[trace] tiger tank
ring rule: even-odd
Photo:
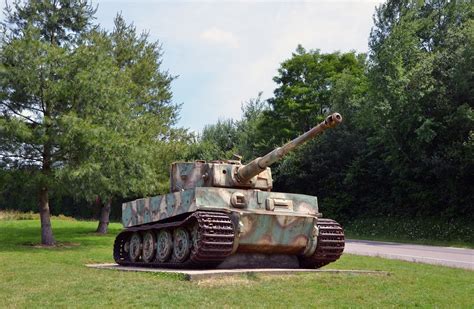
[[[322,217],[316,196],[278,192],[272,192],[273,182],[270,166],[296,147],[317,136],[326,130],[335,126],[342,121],[341,115],[335,112],[310,130],[282,146],[244,165],[240,160],[227,160],[183,162],[176,162],[171,165],[169,194],[138,199],[122,204],[122,221],[124,228],[115,239],[113,253],[114,259],[119,265],[170,268],[206,268],[227,267],[228,261],[239,257],[238,267],[257,266],[266,267],[263,262],[277,256],[289,257],[296,262],[291,264],[293,268],[319,268],[337,260],[342,255],[344,248],[344,233],[342,227],[336,221]],[[255,256],[260,256],[259,262],[255,265]]]

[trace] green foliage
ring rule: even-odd
[[[464,247],[474,248],[474,226],[472,221],[460,218],[456,219],[449,219],[438,217],[408,218],[404,216],[386,216],[384,217],[358,218],[342,222],[345,232],[347,238],[402,242],[434,245]]]
[[[48,42],[53,45],[59,45],[71,43],[75,43],[79,34],[89,30],[92,26],[91,22],[96,10],[86,1],[78,1],[62,0],[50,1],[46,0],[34,1],[23,1],[17,0],[13,3],[13,7],[7,4],[5,11],[6,15],[6,21],[4,25],[9,28],[10,34],[17,37],[21,37],[29,27],[34,28],[39,34],[41,41]]]
[[[273,97],[268,100],[268,109],[262,111],[249,127],[248,135],[232,145],[239,153],[250,153],[250,158],[262,155],[311,128],[332,111],[339,111],[345,119],[341,125],[303,146],[273,166],[275,190],[311,194],[319,197],[321,210],[325,215],[345,222],[362,217],[429,218],[440,217],[446,220],[473,218],[474,190],[473,114],[474,20],[473,5],[468,1],[388,1],[376,9],[369,45],[369,55],[350,53],[337,53],[324,54],[317,50],[307,50],[299,46],[289,59],[282,63],[274,80],[278,85]],[[444,240],[454,235],[436,233],[425,224],[421,228]]]
[[[392,215],[399,217],[418,216],[453,218],[472,217],[470,206],[474,201],[472,177],[474,156],[472,143],[473,121],[473,104],[472,87],[465,86],[474,84],[472,72],[473,62],[472,52],[473,38],[472,5],[466,2],[436,2],[388,1],[377,9],[374,28],[371,33],[369,63],[365,62],[364,55],[352,55],[356,62],[341,62],[340,74],[326,68],[335,66],[333,61],[324,66],[311,66],[313,59],[337,59],[333,54],[325,55],[315,52],[308,54],[300,47],[290,60],[283,63],[275,80],[281,84],[271,101],[272,107],[264,124],[272,123],[268,128],[267,148],[273,148],[275,140],[283,141],[285,132],[301,133],[294,129],[306,121],[302,114],[310,113],[305,98],[313,98],[313,116],[324,106],[341,113],[345,119],[341,126],[325,134],[284,159],[276,168],[276,189],[281,191],[300,192],[319,196],[324,215],[345,221],[352,218]],[[329,71],[330,79],[310,79],[302,76],[320,76]],[[318,71],[311,74],[300,68]],[[302,88],[305,96],[296,96]],[[331,80],[330,88],[322,81]],[[298,110],[292,121],[288,122]]]
[[[177,116],[178,107],[171,103],[170,84],[173,78],[160,70],[161,49],[157,42],[149,43],[147,33],[138,35],[134,27],[126,24],[120,15],[115,18],[115,28],[111,34],[93,34],[91,45],[87,43],[85,53],[92,47],[99,49],[91,51],[97,63],[88,62],[90,67],[82,65],[84,74],[79,76],[82,80],[75,83],[85,86],[84,93],[78,96],[84,98],[90,96],[92,109],[81,109],[67,117],[68,131],[72,136],[70,143],[72,153],[77,153],[73,163],[60,171],[59,177],[69,183],[73,183],[74,193],[80,197],[92,200],[98,195],[104,200],[114,197],[142,196],[165,191],[168,183],[167,169],[177,152],[177,146],[172,144],[181,136],[179,131],[172,128]],[[89,93],[93,85],[105,85],[95,93]],[[100,103],[105,104],[99,112],[96,109]],[[79,58],[88,59],[83,52]],[[103,75],[103,80],[97,80],[97,76]],[[96,72],[94,68],[98,68],[102,73]],[[105,57],[96,57],[102,53]]]
[[[132,25],[128,25],[120,15],[116,17],[114,30],[109,34],[91,23],[95,10],[87,1],[42,1],[17,2],[7,8],[0,53],[0,163],[5,177],[21,176],[27,178],[28,187],[17,180],[14,185],[2,180],[2,208],[17,202],[15,194],[26,194],[30,200],[40,189],[43,194],[54,193],[54,200],[63,205],[65,197],[69,202],[73,196],[77,206],[93,200],[98,196],[103,200],[155,194],[166,191],[168,184],[168,165],[183,150],[187,132],[174,128],[180,106],[173,104],[170,84],[174,78],[161,69],[162,50],[159,42],[151,42],[147,33],[138,34]],[[43,203],[42,210],[49,208]]]
[[[242,119],[238,121],[230,119],[220,120],[215,124],[205,126],[201,135],[194,142],[190,144],[184,159],[189,160],[197,159],[210,161],[215,160],[236,159],[234,155],[241,156],[244,161],[249,161],[260,154],[255,150],[258,146],[266,144],[261,140],[261,136],[258,131],[258,126],[263,122],[263,114],[267,107],[266,103],[261,97],[261,92],[256,98],[251,99],[242,106]]]
[[[0,147],[2,170],[0,177],[0,209],[13,201],[19,209],[31,210],[37,185],[48,186],[57,204],[74,193],[78,205],[96,197],[129,197],[167,192],[169,163],[176,159],[231,159],[234,154],[242,155],[244,162],[260,156],[311,128],[332,111],[339,111],[344,117],[343,124],[297,150],[273,166],[275,190],[318,195],[323,215],[348,222],[359,217],[432,218],[473,218],[474,190],[473,183],[474,133],[473,98],[474,36],[473,7],[470,1],[404,1],[386,1],[376,9],[369,44],[369,55],[353,53],[323,53],[298,46],[292,57],[282,63],[274,80],[278,86],[271,98],[264,100],[260,94],[242,107],[243,117],[239,120],[221,120],[209,126],[192,143],[186,131],[173,128],[180,107],[173,104],[170,84],[174,77],[161,69],[162,52],[159,42],[150,42],[147,33],[139,34],[118,15],[112,33],[104,33],[90,22],[95,9],[83,1],[38,1],[14,4],[7,15],[2,38],[0,77]]]
[[[25,212],[35,210],[37,209],[36,201],[38,197],[30,192],[36,192],[36,188],[31,178],[31,173],[27,170],[23,170],[11,170],[10,171],[0,170],[0,209],[5,209],[7,204],[13,201],[16,210]],[[34,209],[31,207],[34,206]]]
[[[223,158],[221,159],[229,158],[235,150],[238,140],[238,133],[235,121],[228,119],[230,120],[219,120],[216,124],[207,126],[203,129],[201,140],[209,145],[214,144],[216,152],[213,154],[215,159]]]
[[[238,139],[237,152],[242,158],[244,162],[248,162],[262,155],[258,150],[266,146],[267,141],[264,140],[263,136],[259,130],[264,124],[265,120],[264,115],[269,108],[268,103],[262,97],[262,93],[259,93],[257,97],[249,100],[242,106],[242,119],[237,122]]]
[[[290,59],[283,62],[278,70],[278,75],[274,77],[274,81],[278,84],[278,88],[274,91],[274,97],[267,100],[271,108],[265,112],[264,119],[259,128],[264,139],[270,141],[266,144],[272,146],[261,150],[266,151],[285,142],[310,129],[324,119],[325,115],[333,108],[331,98],[334,91],[335,84],[341,75],[362,75],[364,68],[364,55],[358,55],[352,52],[342,54],[338,52],[323,55],[319,50],[306,51],[300,44]]]
[[[205,126],[201,135],[195,136],[193,141],[189,145],[183,159],[186,160],[206,160],[206,161],[231,159],[236,150],[237,138],[238,134],[235,121],[229,119],[227,120],[220,120],[215,124]]]
[[[308,96],[314,98],[311,112],[303,108],[300,113],[312,113],[314,121],[306,126],[315,126],[330,110],[340,112],[343,116],[344,122],[338,127],[325,133],[321,136],[298,149],[284,158],[281,163],[274,166],[275,184],[275,190],[310,194],[319,196],[324,214],[338,219],[343,213],[344,207],[354,203],[354,196],[344,186],[343,181],[350,173],[351,163],[365,143],[364,136],[361,126],[363,122],[361,111],[367,93],[368,83],[365,73],[366,62],[364,54],[346,53],[321,54],[318,52],[312,52],[303,58],[307,63],[302,67],[312,67],[313,61],[320,63],[311,69],[322,71],[315,73],[305,73],[311,76],[324,76],[309,82],[312,78],[300,78],[299,83],[307,88]],[[294,83],[284,84],[275,91],[275,98],[271,100],[273,104],[273,109],[265,114],[265,123],[273,123],[278,129],[276,130],[270,126],[262,126],[262,131],[277,136],[276,140],[280,140],[279,145],[271,145],[273,148],[286,142],[279,134],[281,126],[286,126],[285,122],[272,121],[275,111],[281,110],[280,105],[285,105],[286,100],[281,94],[283,89],[291,88]],[[285,67],[294,60],[302,66],[302,54],[294,54],[293,58],[283,63],[281,67]],[[310,106],[310,104],[294,100],[295,111],[301,106]],[[304,132],[291,129],[292,133],[291,139]],[[292,72],[285,73],[292,76],[301,76],[300,71]],[[301,123],[296,116],[291,121],[297,125]],[[268,142],[276,139],[269,138]]]
[[[474,125],[472,107],[474,103],[471,89],[464,85],[474,83],[472,69],[474,65],[472,53],[474,25],[472,21],[473,7],[469,1],[445,2],[433,2],[389,1],[378,8],[370,41],[371,51],[369,72],[370,84],[370,97],[373,116],[369,146],[382,161],[386,170],[382,175],[376,175],[375,181],[392,188],[386,200],[403,212],[414,215],[444,214],[450,216],[472,216],[469,206],[474,202],[472,179],[474,158],[471,135]]]
[[[55,244],[49,217],[49,190],[61,184],[53,173],[67,164],[72,154],[67,152],[69,136],[64,116],[72,112],[84,103],[70,91],[72,76],[76,76],[79,68],[75,62],[75,50],[82,44],[81,37],[94,31],[90,24],[94,10],[86,1],[57,1],[43,0],[39,1],[14,2],[13,7],[7,6],[5,11],[6,22],[2,23],[0,58],[0,159],[2,167],[9,169],[25,169],[31,172],[32,180],[37,188],[39,207],[42,225],[42,243],[48,245]]]
[[[38,213],[34,213],[31,211],[27,212],[23,212],[15,210],[0,210],[0,221],[24,220],[39,220],[40,218]],[[74,221],[75,219],[71,217],[69,217],[62,215],[61,215],[53,217],[56,219]]]

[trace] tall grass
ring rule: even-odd
[[[445,245],[467,247],[474,247],[474,222],[459,220],[447,220],[443,218],[412,218],[382,217],[380,218],[367,218],[357,219],[344,224],[344,228],[348,237],[364,239],[408,242],[438,245]]]
[[[38,213],[35,213],[31,211],[27,212],[21,212],[13,210],[0,210],[0,221],[19,220],[39,220],[40,218]],[[75,220],[74,218],[62,215],[57,215],[59,216],[52,216],[52,218],[68,221],[72,221]]]

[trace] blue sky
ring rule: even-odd
[[[275,86],[272,79],[276,74],[280,63],[291,56],[297,45],[301,44],[307,49],[319,49],[324,52],[355,50],[359,52],[367,51],[368,36],[372,25],[372,17],[376,5],[381,4],[381,0],[369,0],[283,1],[211,1],[93,0],[93,4],[98,4],[97,22],[107,29],[112,29],[114,16],[120,11],[128,22],[133,22],[138,30],[149,30],[151,39],[161,41],[164,50],[163,67],[174,75],[180,75],[172,84],[174,102],[183,104],[178,125],[198,132],[207,124],[215,123],[218,119],[229,118],[241,118],[241,104],[263,91],[263,98],[271,97]]]

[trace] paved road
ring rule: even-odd
[[[344,252],[357,255],[376,256],[392,259],[431,264],[474,270],[474,249],[469,249],[431,246],[407,244],[358,240],[346,240],[346,244]]]

